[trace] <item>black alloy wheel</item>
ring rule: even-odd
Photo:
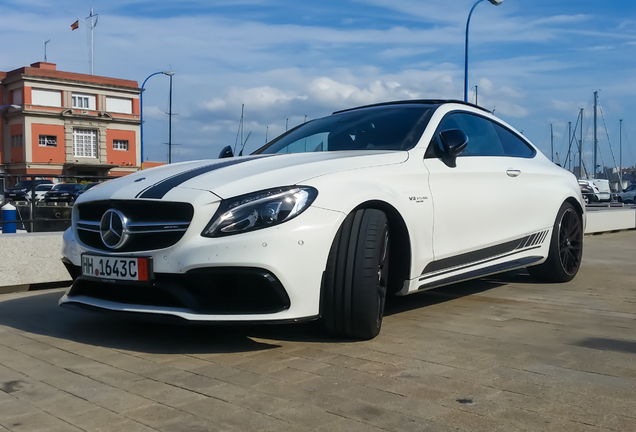
[[[574,277],[578,271],[581,261],[582,251],[583,229],[580,217],[573,207],[568,207],[562,215],[559,230],[559,252],[561,267],[565,273]]]
[[[549,250],[549,255],[544,263],[536,266],[532,266],[527,269],[531,276],[541,280],[552,282],[567,282],[573,279],[576,275],[580,267],[581,263],[583,248],[583,226],[581,214],[574,208],[572,204],[565,202],[561,207],[559,211],[553,228]]]

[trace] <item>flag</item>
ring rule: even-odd
[[[79,20],[76,20],[72,25],[71,23],[71,27],[72,31],[78,28],[79,26]]]

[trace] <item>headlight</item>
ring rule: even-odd
[[[219,208],[202,233],[206,237],[218,237],[252,231],[283,223],[294,218],[310,206],[318,194],[317,190],[311,187],[293,186],[262,191],[244,195],[222,201]]]

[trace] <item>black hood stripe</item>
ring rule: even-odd
[[[164,179],[146,188],[136,195],[136,198],[159,199],[163,198],[170,190],[191,179],[200,175],[222,168],[250,161],[253,158],[236,158],[221,162],[216,162],[212,164],[206,165],[183,172]]]

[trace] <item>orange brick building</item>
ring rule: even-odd
[[[140,111],[139,100],[140,90],[137,81],[58,71],[55,64],[39,62],[8,72],[0,72],[0,105],[18,105],[0,109],[0,174],[25,175],[77,175],[122,176],[140,169]]]

